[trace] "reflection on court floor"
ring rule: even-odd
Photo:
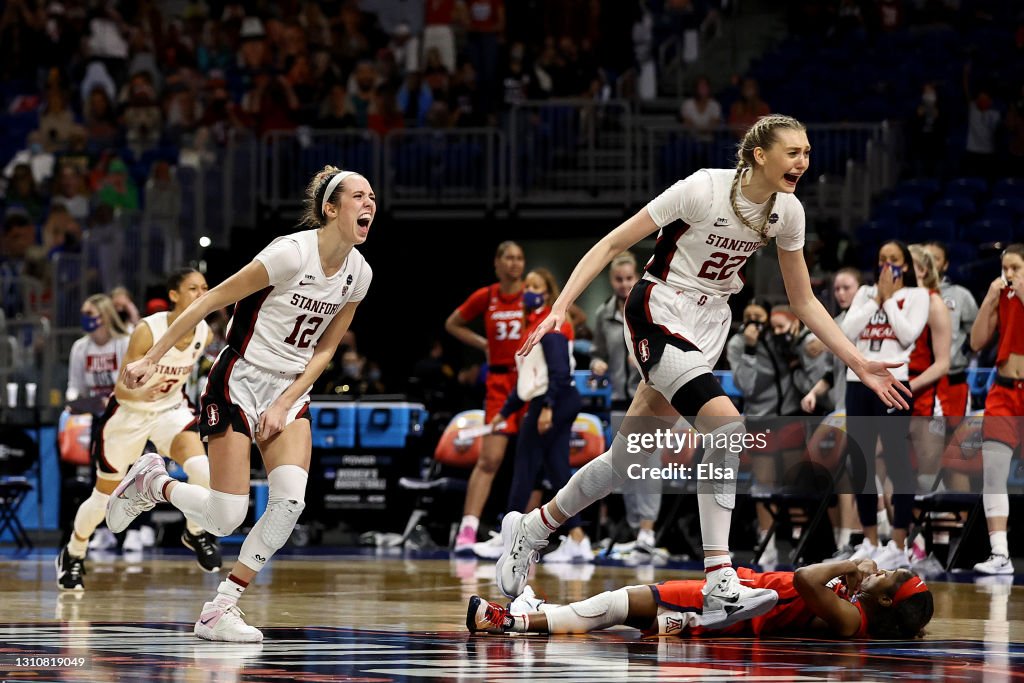
[[[119,556],[91,559],[84,594],[59,594],[54,583],[52,559],[45,550],[28,556],[0,558],[0,681],[269,681],[647,681],[742,680],[746,681],[903,680],[1011,681],[1024,677],[1024,593],[1007,578],[979,583],[931,583],[937,610],[926,639],[909,642],[844,642],[804,639],[644,639],[626,628],[582,636],[470,636],[464,631],[465,600],[474,592],[494,598],[493,564],[360,553],[281,556],[241,601],[247,620],[263,629],[266,641],[259,645],[207,643],[191,634],[195,613],[216,585],[217,577],[203,574],[183,555],[156,555],[131,564]],[[694,575],[678,569],[596,566],[555,569],[542,565],[530,584],[552,601],[562,602],[630,583]]]

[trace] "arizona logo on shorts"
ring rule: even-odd
[[[211,404],[207,408],[207,421],[208,425],[212,427],[217,425],[220,419],[219,410],[216,405]]]
[[[683,623],[681,619],[669,617],[666,618],[665,633],[668,634],[681,631]]]
[[[647,339],[642,339],[638,344],[638,348],[639,358],[641,362],[646,362],[650,359],[649,343]]]

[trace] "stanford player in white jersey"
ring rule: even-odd
[[[739,459],[737,447],[749,438],[737,411],[711,372],[724,346],[731,318],[727,298],[743,286],[738,272],[750,255],[776,237],[780,264],[792,311],[888,404],[906,406],[899,385],[887,369],[897,365],[867,361],[846,338],[813,294],[803,254],[804,212],[793,192],[809,164],[810,147],[803,124],[790,117],[774,115],[760,118],[745,134],[738,148],[739,163],[735,170],[701,170],[676,184],[597,243],[578,264],[546,320],[536,328],[519,353],[526,354],[544,334],[562,325],[568,307],[615,256],[658,230],[658,242],[643,279],[634,286],[625,304],[625,335],[630,354],[644,376],[620,430],[610,450],[581,468],[551,502],[527,515],[509,513],[502,522],[504,552],[496,567],[499,587],[509,596],[518,596],[525,587],[529,569],[548,536],[568,518],[627,482],[631,464],[645,465],[656,454],[637,451],[638,441],[627,447],[627,438],[650,430],[653,425],[638,426],[635,418],[684,415],[707,436],[704,461],[734,477],[700,482],[698,499],[707,578],[702,619],[708,628],[725,628],[738,619],[769,611],[779,596],[772,590],[743,588],[730,562],[728,540]]]
[[[160,502],[169,501],[188,517],[220,537],[229,534],[242,523],[248,510],[250,445],[254,438],[263,456],[269,482],[268,507],[244,541],[238,559],[212,601],[205,604],[193,630],[201,638],[220,641],[261,642],[263,633],[244,622],[236,603],[249,582],[287,540],[303,508],[311,454],[311,433],[307,413],[309,389],[331,360],[369,286],[373,273],[355,247],[365,241],[376,211],[375,193],[363,176],[328,166],[307,187],[304,223],[315,229],[276,239],[248,265],[203,296],[175,321],[150,352],[124,369],[124,381],[130,388],[144,384],[155,370],[156,359],[210,312],[237,302],[224,349],[212,368],[201,402],[200,431],[209,438],[212,490],[176,482],[167,475],[160,458],[143,457],[133,468],[108,505],[107,522],[113,531],[125,527],[136,515]]]
[[[146,384],[132,391],[119,382],[114,388],[102,417],[97,421],[93,452],[97,467],[97,481],[91,496],[78,508],[69,542],[56,559],[58,586],[63,590],[83,590],[84,559],[89,538],[103,519],[109,498],[137,459],[141,456],[148,442],[152,442],[160,454],[173,459],[180,464],[194,485],[209,486],[209,464],[196,428],[197,420],[183,393],[184,383],[213,336],[204,320],[199,322],[188,336],[161,356],[156,365],[157,370]],[[167,283],[169,297],[174,305],[173,311],[158,313],[143,319],[133,331],[124,358],[125,363],[135,361],[152,349],[154,342],[187,307],[208,289],[204,276],[193,268],[183,268],[171,274]],[[182,536],[182,542],[196,553],[197,563],[206,571],[215,571],[221,567],[220,552],[216,542],[201,526],[189,521]]]

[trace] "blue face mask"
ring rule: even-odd
[[[102,319],[98,316],[94,317],[86,314],[81,314],[81,324],[82,328],[85,332],[90,333],[102,326]]]
[[[544,294],[539,292],[525,291],[522,296],[522,300],[525,308],[531,311],[539,308],[544,305]]]

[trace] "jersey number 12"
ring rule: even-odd
[[[323,321],[323,317],[310,317],[308,321],[308,325],[305,329],[301,329],[303,325],[306,321],[307,315],[304,314],[297,317],[294,328],[291,333],[283,342],[304,349],[310,346],[312,336],[316,333]]]

